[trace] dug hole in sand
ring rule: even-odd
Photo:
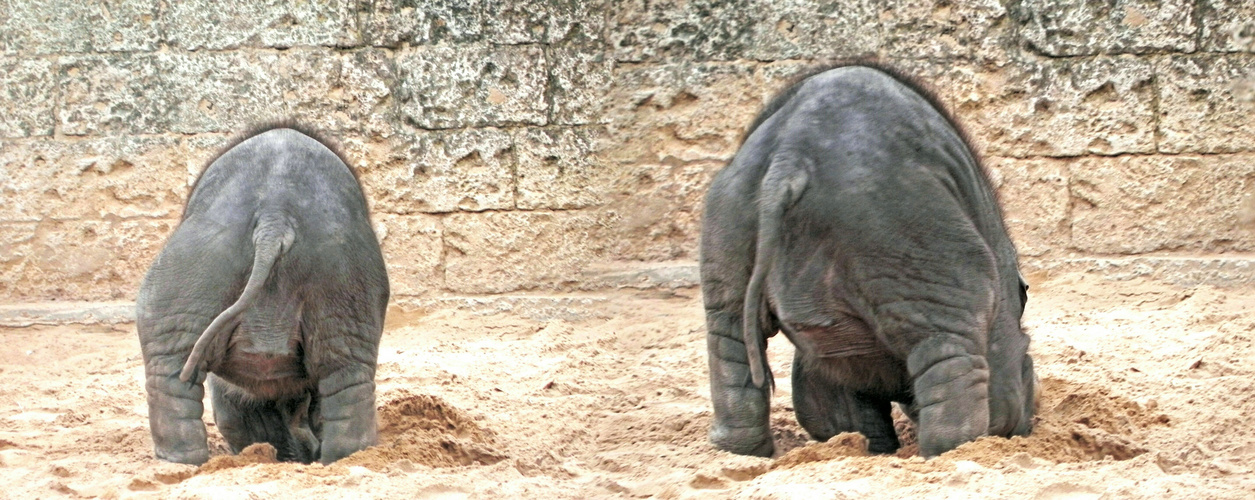
[[[1255,377],[1253,288],[1178,287],[1151,281],[1113,281],[1073,273],[1034,281],[1024,321],[1043,388],[1038,426],[1031,437],[983,438],[927,462],[915,455],[910,425],[898,421],[905,448],[895,456],[867,456],[861,435],[841,435],[826,443],[809,442],[793,416],[789,388],[791,347],[782,336],[773,337],[768,355],[778,384],[771,419],[781,455],[773,459],[742,457],[714,450],[705,438],[710,418],[703,310],[696,287],[664,292],[621,291],[564,298],[562,307],[530,307],[520,300],[507,307],[479,307],[446,300],[441,307],[390,310],[377,373],[380,444],[330,466],[273,463],[273,451],[263,444],[231,457],[206,410],[213,459],[202,468],[170,464],[152,458],[139,347],[133,324],[44,326],[0,329],[0,480],[7,498],[641,498],[1210,498],[1251,499],[1255,494]]]

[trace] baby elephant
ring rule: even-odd
[[[353,172],[339,154],[305,132],[276,125],[254,132],[220,154],[196,180],[180,223],[147,273],[138,295],[137,325],[144,358],[151,431],[158,459],[198,465],[210,458],[203,416],[204,383],[208,376],[216,424],[235,453],[257,441],[273,444],[281,460],[330,463],[377,442],[374,374],[389,292],[388,280],[379,245],[371,226],[365,197]]]
[[[811,436],[822,441],[842,432],[864,433],[873,452],[890,453],[900,447],[890,415],[892,402],[902,402],[917,425],[920,453],[930,458],[984,435],[1023,435],[1031,431],[1036,393],[1034,369],[1020,321],[1027,294],[995,195],[977,159],[951,120],[912,83],[876,68],[846,65],[812,76],[784,91],[762,111],[732,162],[715,177],[708,193],[702,225],[700,267],[708,331],[708,354],[714,415],[710,438],[717,447],[736,453],[769,456],[774,450],[769,422],[770,373],[764,358],[766,339],[781,330],[796,347],[792,373],[793,401],[798,420]]]

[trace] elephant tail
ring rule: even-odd
[[[251,273],[240,297],[229,307],[218,315],[198,338],[178,377],[185,382],[198,378],[198,372],[203,372],[209,363],[204,359],[206,350],[223,331],[227,331],[237,325],[242,314],[251,307],[264,288],[266,282],[275,264],[284,251],[291,246],[295,238],[295,231],[287,218],[279,214],[265,214],[260,217],[253,233],[253,240],[255,253]]]
[[[765,359],[764,329],[770,322],[768,316],[770,311],[764,298],[766,276],[775,261],[777,251],[783,243],[781,236],[781,226],[785,210],[799,199],[806,186],[808,178],[804,170],[782,165],[777,165],[773,162],[762,182],[758,204],[758,230],[754,265],[747,289],[743,311],[743,337],[753,385],[761,388],[766,380],[768,369]]]

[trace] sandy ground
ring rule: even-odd
[[[775,460],[741,457],[713,450],[705,438],[710,417],[703,317],[697,289],[577,296],[560,306],[471,307],[450,301],[449,306],[390,313],[378,370],[381,444],[330,466],[269,463],[266,448],[233,458],[210,423],[214,459],[203,468],[163,463],[152,458],[138,344],[133,325],[33,327],[0,330],[0,496],[10,498],[562,498],[619,497],[700,498],[1017,498],[1054,499],[1141,498],[1255,498],[1255,357],[1253,340],[1255,289],[1178,288],[1151,282],[1113,282],[1073,274],[1034,283],[1025,320],[1044,390],[1038,430],[1028,438],[983,438],[928,462],[917,456],[863,456],[853,437],[822,444],[808,441],[792,415],[789,387],[791,348],[783,337],[773,338],[769,356],[779,384],[772,419],[782,456]]]

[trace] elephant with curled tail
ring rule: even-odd
[[[994,191],[975,155],[953,121],[918,86],[886,69],[850,64],[810,76],[780,93],[760,114],[731,163],[717,174],[707,194],[701,236],[700,269],[708,331],[708,355],[714,416],[709,438],[719,448],[741,454],[769,456],[774,450],[769,420],[769,397],[773,382],[764,355],[767,339],[781,330],[796,348],[792,372],[793,403],[798,420],[811,436],[822,441],[842,432],[860,432],[868,438],[871,452],[890,453],[900,447],[890,415],[892,402],[902,403],[917,426],[920,452],[930,458],[984,435],[1023,435],[1031,432],[1037,389],[1028,340],[1019,323],[1028,296]]]
[[[208,381],[217,425],[233,452],[260,441],[274,445],[281,460],[329,463],[376,443],[374,374],[389,292],[385,267],[360,184],[343,158],[319,139],[290,125],[261,127],[226,149],[203,172],[194,185],[180,223],[145,276],[137,301],[137,325],[144,358],[150,427],[158,459],[199,465],[210,458],[203,415],[204,384]]]

